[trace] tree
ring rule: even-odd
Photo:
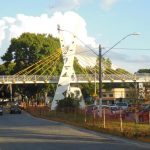
[[[150,69],[140,69],[136,72],[141,73],[150,73]]]
[[[4,62],[4,63],[0,65],[0,74],[3,75],[7,75],[14,74],[19,71],[35,63],[45,57],[54,53],[56,49],[60,48],[60,44],[59,39],[55,38],[50,35],[43,34],[25,33],[23,33],[20,37],[11,39],[11,43],[6,52],[2,57],[2,59]],[[13,93],[14,91],[24,94],[22,95],[27,95],[28,97],[37,95],[35,94],[47,91],[53,91],[49,89],[53,89],[56,86],[46,84],[44,85],[39,85],[33,84],[35,85],[14,85],[13,88]],[[62,64],[62,60],[59,64],[59,66],[55,66],[57,69],[56,73],[59,74],[60,74],[63,63]]]
[[[0,75],[9,75],[13,73],[14,68],[16,64],[13,62],[12,63],[6,64],[1,64],[0,67]]]
[[[116,71],[120,73],[118,74],[131,74],[129,72],[124,69],[120,68],[117,68]]]
[[[52,54],[56,49],[60,48],[60,44],[58,39],[51,36],[52,35],[40,34],[28,33],[24,33],[18,38],[13,38],[11,41],[11,43],[5,54],[1,57],[5,64],[6,65],[11,64],[9,63],[13,62],[16,64],[14,68],[14,73],[15,73],[27,67],[43,58],[48,55]]]

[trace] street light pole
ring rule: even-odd
[[[102,117],[102,49],[100,44],[99,46],[99,109],[100,117]]]
[[[102,54],[102,56],[106,54],[107,53],[117,45],[128,37],[130,36],[134,36],[139,35],[141,34],[139,33],[133,32],[135,33],[131,33],[125,36],[115,44],[105,52]]]
[[[135,32],[130,34],[129,34],[125,36],[110,48],[105,52],[102,54],[102,49],[100,44],[99,47],[99,109],[100,117],[102,117],[102,57],[117,45],[128,37],[133,35],[136,36],[134,35],[139,35],[141,34]]]

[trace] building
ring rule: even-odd
[[[110,104],[120,101],[128,101],[136,99],[136,94],[135,89],[129,88],[114,88],[110,90],[103,89],[102,91],[103,95],[102,97],[104,105],[105,104]]]

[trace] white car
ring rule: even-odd
[[[117,105],[116,106],[119,108],[123,109],[124,110],[128,109],[128,103],[124,102],[119,102],[115,104]]]

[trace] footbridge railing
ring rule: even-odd
[[[40,75],[5,75],[1,75],[0,78],[0,84],[25,84],[42,83],[58,83],[59,77],[59,76]],[[103,83],[118,82],[150,82],[150,74],[143,74],[127,75],[121,75],[107,74],[103,74],[102,79]],[[87,83],[91,82],[91,83],[95,82],[99,82],[99,78],[98,74],[94,75],[95,74],[87,74],[89,75],[83,74],[79,74],[74,77],[71,77],[71,83]]]

